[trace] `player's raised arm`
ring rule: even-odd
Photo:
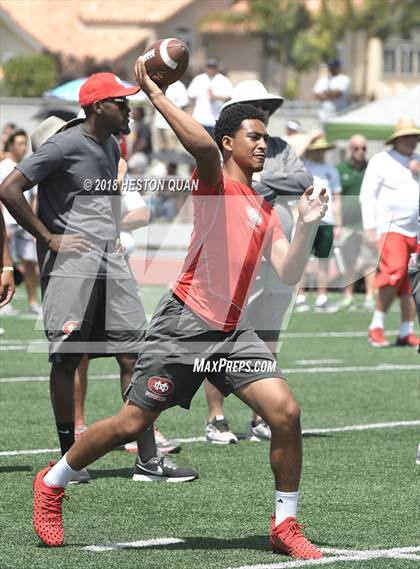
[[[162,114],[169,124],[186,150],[196,159],[198,173],[200,180],[210,187],[217,185],[221,178],[221,167],[219,151],[215,142],[203,127],[190,115],[185,112],[170,101],[159,87],[150,77],[147,73],[145,65],[141,58],[137,61],[135,69],[138,82],[141,88],[148,97],[155,108]]]

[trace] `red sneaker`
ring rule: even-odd
[[[368,338],[371,345],[376,348],[388,347],[390,345],[389,341],[385,337],[383,328],[373,328],[368,330]]]
[[[62,524],[62,502],[65,497],[64,488],[60,486],[48,486],[43,482],[43,478],[56,462],[52,460],[46,468],[37,473],[33,482],[34,499],[33,512],[33,524],[35,531],[43,543],[51,547],[57,547],[62,545],[64,541],[64,532]]]
[[[295,517],[289,517],[275,527],[275,517],[272,515],[270,542],[274,553],[284,553],[294,558],[303,559],[316,559],[324,557],[322,552],[307,539],[302,533],[303,525],[298,523]]]
[[[397,346],[408,346],[418,348],[419,346],[419,338],[413,333],[403,337],[398,337],[396,343]]]

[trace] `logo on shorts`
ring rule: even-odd
[[[263,218],[261,214],[258,211],[258,210],[252,207],[247,207],[246,210],[248,216],[249,222],[249,226],[254,229],[258,226],[261,226],[263,222]]]
[[[157,395],[162,396],[167,396],[171,394],[174,389],[174,385],[172,381],[166,378],[161,377],[157,376],[154,376],[148,379],[148,386],[151,391]]]
[[[71,320],[72,321],[68,321],[63,325],[62,330],[65,333],[63,334],[69,335],[74,331],[78,329],[79,329],[79,322]]]

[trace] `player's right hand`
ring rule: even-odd
[[[90,240],[84,234],[78,233],[73,234],[68,234],[64,235],[56,234],[51,235],[51,238],[48,242],[48,248],[54,253],[80,253],[92,251],[94,248]]]
[[[147,72],[145,64],[143,58],[139,57],[135,64],[134,68],[137,81],[142,90],[149,98],[154,95],[160,94],[164,94],[164,92],[150,77]]]

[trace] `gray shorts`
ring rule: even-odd
[[[50,360],[66,354],[87,354],[91,357],[113,356],[117,354],[133,354],[137,356],[146,328],[146,319],[144,311],[134,279],[109,280],[111,279],[87,279],[59,276],[52,276],[41,279],[44,326],[49,343]]]
[[[230,332],[224,332],[210,328],[208,324],[183,304],[172,292],[168,292],[161,300],[156,309],[142,345],[131,384],[126,393],[130,402],[152,411],[161,411],[177,405],[188,409],[195,394],[206,377],[225,396],[256,380],[266,378],[282,378],[282,373],[269,350],[251,327],[242,326]]]
[[[12,225],[8,227],[8,234],[10,238],[10,247],[12,258],[16,261],[25,261],[37,263],[36,244],[34,237],[21,227],[17,225]]]

